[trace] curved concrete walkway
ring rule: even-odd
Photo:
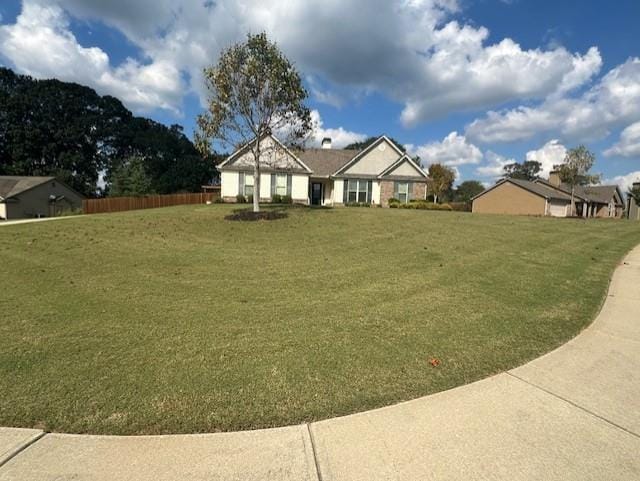
[[[268,430],[201,435],[121,437],[50,434],[24,429],[0,429],[0,481],[51,480],[321,480],[572,480],[640,480],[640,246],[632,251],[614,274],[606,302],[596,321],[578,337],[556,350],[524,366],[469,385],[386,408],[310,424]]]

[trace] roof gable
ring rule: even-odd
[[[404,155],[380,174],[379,177],[417,177],[427,179],[428,176],[413,159],[406,154]]]
[[[297,170],[307,173],[312,173],[311,169],[296,155],[276,138],[274,135],[266,135],[259,141],[262,151],[260,163],[262,167],[268,169],[293,171]],[[237,150],[218,166],[218,170],[240,170],[253,168],[254,162],[254,157],[251,151],[252,140]]]
[[[538,196],[548,199],[570,201],[570,196],[561,191],[536,182],[517,179],[506,178],[501,180],[494,185],[485,190],[471,199],[472,201],[481,196],[506,183],[509,183]]]
[[[405,154],[391,141],[387,137],[383,135],[366,148],[361,151],[347,163],[336,171],[333,175],[358,175],[377,176],[397,161],[399,157],[401,157]]]
[[[49,176],[0,176],[0,199],[8,199],[47,182],[55,180],[55,177]]]

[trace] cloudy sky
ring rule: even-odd
[[[597,154],[596,172],[625,186],[640,175],[640,29],[640,0],[564,0],[50,0],[2,0],[0,7],[0,64],[39,78],[57,78],[89,85],[100,93],[115,95],[135,112],[166,123],[182,123],[190,134],[203,100],[202,67],[216,62],[220,49],[244,38],[247,32],[266,31],[299,68],[311,96],[309,101],[317,126],[317,138],[330,135],[337,146],[384,132],[404,143],[426,163],[443,162],[456,168],[462,180],[477,179],[490,183],[509,161],[539,160],[547,171],[564,157],[565,149],[583,143]]]

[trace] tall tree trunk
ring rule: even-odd
[[[438,195],[434,192],[434,204],[437,204],[438,199]]]
[[[253,199],[253,212],[256,213],[260,211],[259,201],[260,199],[260,184],[261,174],[260,163],[259,158],[260,160],[261,151],[258,137],[254,151],[254,176]]]

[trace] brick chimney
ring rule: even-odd
[[[561,182],[559,171],[555,170],[550,172],[548,182],[553,185],[557,187],[560,186]]]
[[[332,139],[328,137],[324,137],[321,144],[322,149],[331,149],[332,147]]]

